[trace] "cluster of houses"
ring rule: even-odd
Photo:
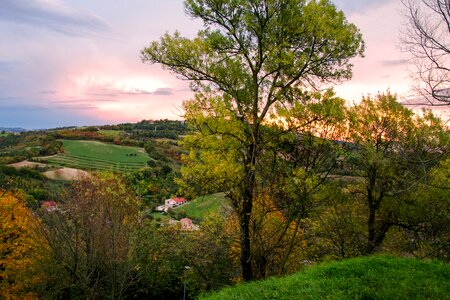
[[[187,201],[187,200],[183,198],[179,197],[176,198],[166,199],[164,203],[164,205],[161,205],[156,208],[156,211],[167,212],[169,208],[172,208],[180,206],[188,202]],[[182,218],[180,221],[172,220],[169,221],[169,224],[176,225],[174,224],[180,223],[181,225],[181,229],[184,230],[190,231],[195,230],[199,230],[199,228],[197,225],[193,224],[192,220],[188,218]]]

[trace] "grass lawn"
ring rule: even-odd
[[[72,140],[63,140],[63,145],[66,152],[57,155],[48,159],[48,163],[52,165],[63,166],[74,168],[84,169],[107,170],[123,172],[135,170],[144,167],[149,158],[142,148],[116,145],[104,143],[96,141]]]
[[[216,293],[204,296],[200,299],[318,299],[423,299],[450,299],[450,265],[438,262],[423,261],[411,258],[400,258],[380,256],[374,256],[351,259],[314,266],[293,275],[282,278],[273,278],[263,281],[247,283],[224,289]]]
[[[220,208],[224,206],[229,206],[229,200],[224,197],[226,196],[222,193],[218,193],[199,197],[195,199],[180,207],[174,208],[175,211],[182,211],[186,212],[187,216],[191,218],[195,218],[200,219],[204,217],[208,213],[220,211]]]
[[[69,154],[105,160],[116,162],[118,163],[122,162],[140,162],[145,163],[149,159],[148,156],[142,148],[116,145],[104,143],[96,141],[72,140],[63,140],[63,144],[64,148]],[[134,156],[130,156],[131,153]]]

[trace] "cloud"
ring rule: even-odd
[[[172,95],[174,94],[174,90],[171,88],[159,88],[157,89],[153,92],[150,94],[156,95],[160,95],[167,96]]]
[[[52,101],[49,103],[56,104],[78,104],[76,105],[87,103],[91,104],[97,102],[117,102],[117,100],[107,99],[97,99],[93,100],[79,99],[75,99],[71,100],[60,100]]]
[[[386,59],[388,60],[383,60],[381,61],[381,65],[387,67],[394,66],[400,66],[409,64],[409,61],[405,59]]]
[[[125,95],[130,96],[152,95],[165,96],[169,96],[174,95],[175,92],[173,88],[157,88],[153,91],[148,90],[134,87],[118,86],[120,87],[111,86],[111,84],[108,84],[107,87],[101,87],[91,86],[85,94],[86,96],[95,97],[109,98],[113,98]]]
[[[370,9],[382,6],[386,4],[395,1],[393,0],[376,0],[378,1],[370,0],[336,0],[334,2],[337,7],[347,13],[359,13],[364,14]]]
[[[97,32],[107,30],[109,27],[106,22],[99,17],[87,11],[79,10],[69,6],[60,0],[2,0],[0,7],[0,20],[5,21],[33,26],[43,27],[47,29],[69,35],[78,35],[84,32]]]
[[[174,94],[174,90],[171,88],[157,88],[155,91],[151,92],[146,90],[134,88],[123,91],[121,91],[121,94],[132,95],[152,95],[169,96]]]

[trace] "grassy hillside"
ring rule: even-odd
[[[284,278],[273,278],[263,281],[239,285],[233,288],[227,288],[217,293],[205,296],[201,299],[328,299],[450,299],[450,265],[436,262],[430,262],[414,259],[373,256],[323,264]]]
[[[110,170],[117,171],[132,171],[144,167],[149,158],[142,148],[115,145],[113,144],[108,144],[96,141],[74,140],[63,140],[63,146],[66,151],[48,159],[48,163],[52,165],[63,166],[75,168],[86,169]]]
[[[191,218],[202,219],[206,214],[219,211],[222,207],[226,207],[230,205],[228,201],[225,197],[223,193],[218,193],[199,197],[195,199],[180,207],[174,209],[175,212],[181,212],[181,211],[185,212],[187,216]]]

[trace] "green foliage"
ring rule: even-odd
[[[12,163],[28,159],[35,156],[44,155],[52,155],[61,152],[61,142],[56,140],[54,136],[43,131],[38,132],[25,132],[18,135],[13,134],[5,136],[0,136],[0,163]]]
[[[203,299],[344,299],[449,299],[450,291],[450,265],[436,262],[428,262],[412,259],[377,256],[352,259],[315,266],[291,276],[283,278],[273,278],[263,281],[248,283],[232,288],[227,288],[217,293],[200,297]]]
[[[181,136],[187,133],[188,131],[187,125],[182,121],[178,121],[163,119],[165,120],[143,120],[137,123],[128,123],[113,125],[108,125],[100,126],[101,129],[100,134],[107,137],[111,137],[123,139],[126,137],[135,140],[142,141],[147,141],[150,139],[160,139],[162,138],[176,140]],[[98,137],[100,141],[102,137]]]
[[[38,171],[30,168],[22,168],[18,169],[11,167],[0,165],[0,189],[11,191],[21,191],[22,195],[26,202],[28,207],[35,210],[40,206],[40,201],[58,199],[65,187],[65,183],[49,180]]]
[[[155,142],[153,141],[148,141],[144,146],[145,151],[151,159],[159,161],[167,161],[167,158],[159,152],[157,148],[155,146]]]
[[[412,112],[396,101],[396,96],[389,93],[380,94],[373,98],[365,98],[352,110],[350,126],[350,138],[358,145],[353,156],[354,166],[354,175],[360,177],[357,183],[349,186],[349,190],[357,195],[354,200],[363,201],[367,211],[367,243],[365,253],[370,254],[378,249],[392,226],[408,227],[413,225],[406,216],[408,212],[414,205],[414,188],[427,177],[432,167],[438,164],[448,151],[450,145],[448,132],[444,130],[442,122],[428,113],[424,117],[414,116]]]
[[[450,208],[449,204],[450,176],[450,158],[444,160],[430,172],[428,182],[419,185],[413,196],[414,202],[414,207],[406,211],[405,214],[410,224],[415,224],[405,232],[405,237],[409,242],[406,250],[421,258],[434,258],[444,260],[450,262]]]
[[[173,170],[168,166],[164,164],[153,167],[143,169],[126,174],[126,178],[127,182],[141,199],[146,206],[152,209],[161,204],[164,200],[176,195],[179,188],[177,184],[174,181],[174,177],[177,176],[177,172]]]
[[[136,235],[133,257],[137,266],[138,273],[140,280],[135,288],[138,292],[134,295],[140,298],[163,299],[176,299],[182,297],[184,281],[186,282],[188,299],[192,299],[201,292],[209,290],[216,290],[230,284],[233,277],[237,272],[229,257],[228,250],[230,241],[224,233],[225,220],[222,216],[215,214],[205,219],[199,231],[182,231],[179,226],[167,224],[159,228],[155,222],[147,222],[142,230]]]
[[[322,186],[320,191],[315,200],[316,207],[304,221],[303,226],[305,233],[304,237],[308,246],[305,250],[305,256],[309,259],[315,261],[327,261],[358,256],[362,254],[366,245],[365,234],[366,225],[365,208],[363,203],[354,200],[354,196],[349,193],[345,187],[347,183],[335,179]]]

